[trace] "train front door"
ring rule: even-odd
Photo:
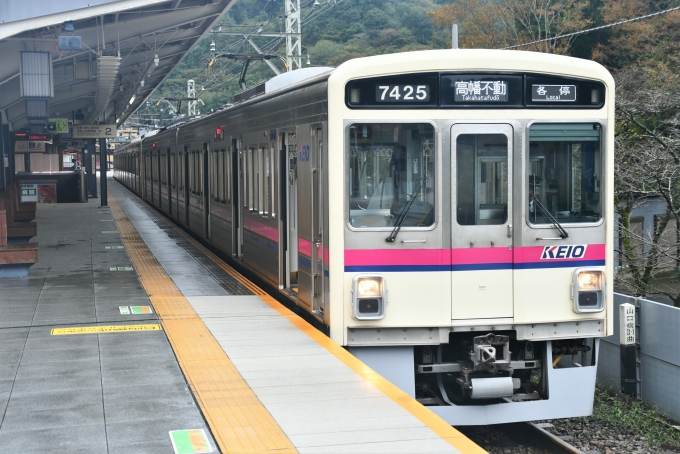
[[[451,258],[452,268],[452,320],[513,317],[513,271],[512,206],[512,173],[513,127],[508,124],[456,124],[451,129],[452,194],[451,222],[452,242]]]

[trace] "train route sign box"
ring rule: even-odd
[[[99,124],[95,125],[73,125],[73,138],[87,138],[91,139],[104,138],[117,138],[117,128],[116,124],[106,125]]]

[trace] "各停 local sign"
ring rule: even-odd
[[[110,125],[97,124],[99,125],[73,125],[73,138],[87,138],[91,139],[102,138],[113,138],[117,137],[117,128],[116,124]]]

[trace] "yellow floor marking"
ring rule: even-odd
[[[223,453],[245,453],[260,452],[297,453],[294,446],[241,376],[205,325],[150,251],[113,196],[109,193],[109,205],[126,249],[168,337],[191,389],[198,402],[218,445]]]
[[[51,335],[60,335],[83,334],[106,333],[132,332],[147,331],[157,331],[162,329],[159,324],[144,324],[140,325],[125,325],[103,326],[78,327],[60,328],[51,329]]]
[[[267,304],[305,333],[364,379],[401,406],[461,453],[487,453],[480,447],[437,415],[371,369],[342,347],[294,313],[247,279],[184,231],[172,223],[168,222],[171,227],[216,264],[258,296]]]

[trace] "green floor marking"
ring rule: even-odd
[[[128,306],[119,306],[119,310],[121,315],[128,315],[130,314],[130,310],[129,310]]]
[[[195,429],[191,430],[170,431],[169,434],[176,454],[212,453],[213,450],[209,443],[204,430],[202,429]]]
[[[131,313],[134,315],[148,314],[152,314],[153,312],[150,306],[130,306]]]
[[[110,271],[132,271],[135,269],[132,267],[124,266],[120,266],[118,267],[110,267]]]

